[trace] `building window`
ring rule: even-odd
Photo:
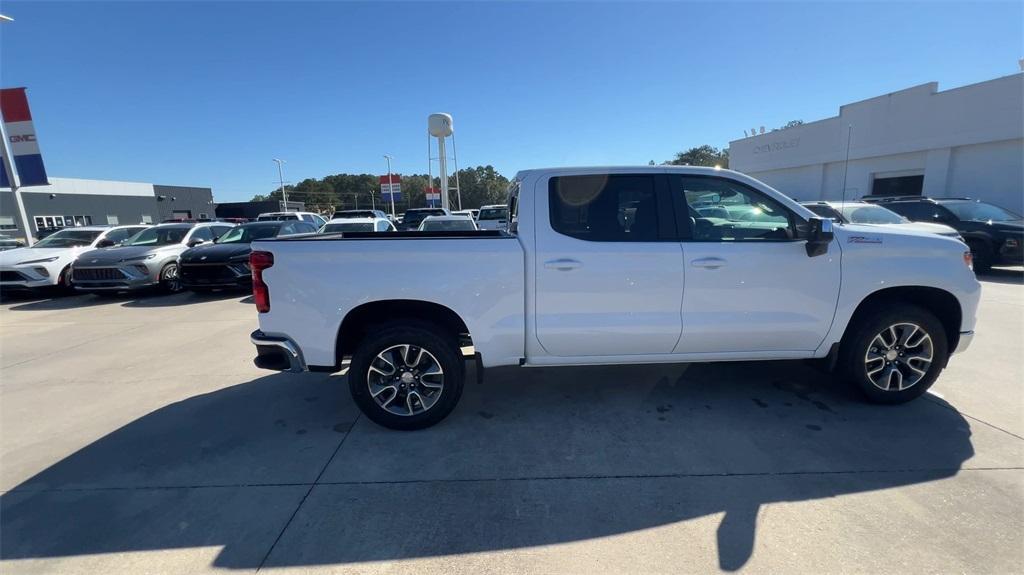
[[[208,219],[208,215],[205,213],[200,213],[199,215],[199,219]]]
[[[922,195],[923,185],[923,175],[913,175],[909,176],[874,178],[872,185],[872,195],[881,196],[918,196]]]
[[[115,215],[109,215],[109,213],[106,217],[107,223],[109,225],[118,225],[119,223],[118,217]]]
[[[152,224],[152,216],[147,214],[143,214],[141,217],[141,223],[146,224]]]
[[[15,225],[14,218],[10,216],[0,216],[0,230],[14,230],[18,227]]]

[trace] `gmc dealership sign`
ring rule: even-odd
[[[21,186],[36,186],[49,184],[43,163],[27,99],[24,88],[0,89],[0,110],[8,142],[14,161],[14,168],[18,174]],[[0,167],[0,187],[10,187],[12,182],[4,168]]]

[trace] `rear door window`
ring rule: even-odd
[[[549,182],[549,200],[550,222],[553,229],[561,234],[587,241],[608,242],[648,242],[670,239],[674,232],[665,230],[666,205],[664,199],[660,201],[657,191],[659,176],[654,174],[590,175],[553,177]]]

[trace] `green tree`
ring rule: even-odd
[[[719,150],[718,148],[705,144],[676,154],[674,159],[666,163],[673,165],[708,166],[708,167],[719,166],[723,168],[728,168],[729,160],[728,149]]]
[[[458,182],[461,193],[461,203],[463,209],[479,208],[484,205],[505,203],[509,180],[495,170],[492,165],[463,169],[458,171]],[[458,205],[457,200],[452,190],[450,201],[454,209]],[[450,190],[456,186],[456,178],[454,174],[449,179]]]
[[[777,128],[773,128],[771,132],[783,130],[794,127],[799,126],[804,124],[804,121],[797,119],[799,120],[794,120],[787,122],[784,126]]]

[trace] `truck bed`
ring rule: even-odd
[[[470,231],[462,232],[405,232],[302,235],[255,241],[252,250],[272,252],[275,264],[262,273],[270,292],[270,311],[260,317],[261,330],[269,336],[302,334],[301,346],[307,365],[328,367],[336,363],[336,339],[345,315],[362,304],[385,300],[410,300],[434,303],[450,309],[463,319],[487,365],[515,364],[523,355],[525,335],[524,251],[517,237],[502,231]]]

